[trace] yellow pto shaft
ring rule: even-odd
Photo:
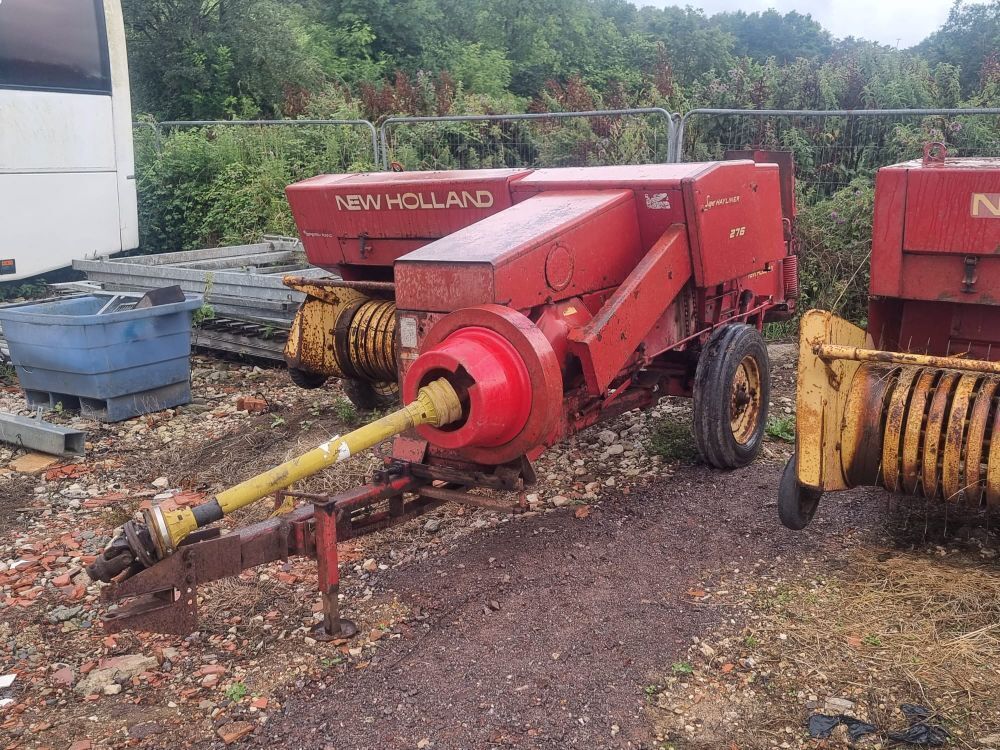
[[[276,492],[403,432],[423,424],[440,427],[459,420],[463,414],[460,398],[451,384],[442,377],[421,388],[416,399],[401,409],[345,435],[334,437],[308,452],[222,492],[207,502],[193,508],[179,508],[164,512],[158,506],[144,512],[144,518],[160,560],[173,553],[181,541],[192,532]]]

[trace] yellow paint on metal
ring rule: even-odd
[[[885,388],[878,378],[870,377],[863,366],[857,370],[853,379],[845,384],[846,400],[843,412],[839,441],[842,476],[846,485],[851,487],[867,483],[874,480],[871,464],[873,460],[877,462],[881,459],[881,442],[873,455],[870,436],[868,432],[872,423],[869,414],[880,412],[885,394]],[[880,441],[881,434],[874,436]],[[878,470],[877,464],[873,472]]]
[[[954,502],[1000,507],[1000,362],[881,351],[862,347],[859,330],[825,312],[812,311],[803,316],[800,343],[797,443],[800,483],[826,491],[879,483],[891,491]]]
[[[991,509],[1000,507],[1000,408],[995,408],[995,415],[991,434],[998,437],[990,440],[990,450],[985,488],[986,504]]]
[[[800,322],[800,342],[797,381],[797,464],[800,484],[825,491],[848,488],[841,469],[841,430],[849,387],[860,364],[852,361],[823,361],[814,350],[818,345],[832,343],[858,347],[866,342],[865,331],[828,312],[813,310],[805,313]]]
[[[903,368],[892,394],[886,417],[882,456],[882,480],[885,487],[892,492],[898,492],[901,488],[901,449],[909,397],[913,382],[919,372],[919,368]]]
[[[745,444],[749,442],[757,429],[760,412],[762,405],[761,376],[757,363],[753,356],[748,355],[739,364],[733,378],[730,397],[731,403],[731,429],[734,437],[738,443]]]
[[[941,376],[932,397],[925,424],[923,453],[921,461],[922,474],[921,479],[923,497],[934,497],[938,492],[940,475],[938,462],[941,451],[943,433],[951,395],[960,375],[953,371],[944,371]]]
[[[911,397],[903,441],[902,460],[902,490],[908,494],[915,494],[919,488],[921,473],[921,447],[926,410],[937,378],[937,370],[921,370]]]
[[[973,406],[969,419],[965,464],[965,493],[967,504],[976,508],[985,500],[985,477],[982,471],[982,463],[984,459],[984,445],[994,396],[1000,382],[994,379],[987,379],[981,385]]]
[[[341,378],[349,377],[378,382],[394,382],[398,379],[395,352],[396,319],[394,302],[390,300],[375,300],[356,290],[313,283],[298,279],[293,283],[286,279],[285,284],[307,295],[295,316],[285,349],[285,358],[289,365],[308,372]]]
[[[214,496],[224,514],[229,514],[289,486],[293,483],[316,473],[416,426],[427,424],[439,427],[455,422],[463,416],[461,402],[453,386],[443,377],[421,388],[416,400],[392,413],[341,437],[335,437],[306,453],[239,484]],[[193,511],[189,507],[161,515],[165,529],[159,529],[160,524],[156,521],[149,526],[154,538],[164,530],[169,538],[169,544],[157,543],[158,548],[169,552],[177,548],[180,541],[198,527]]]
[[[341,363],[342,369],[348,370],[352,369],[375,382],[395,381],[398,377],[395,353],[396,307],[394,301],[382,300],[372,300],[359,307],[351,319],[347,333],[348,348],[350,363]]]
[[[945,442],[942,457],[942,497],[949,502],[958,502],[964,489],[962,457],[965,451],[967,420],[973,396],[979,380],[978,374],[962,374],[952,399],[945,432]]]
[[[909,365],[1000,375],[1000,361],[975,360],[958,357],[950,357],[883,351],[848,345],[842,345],[832,342],[817,342],[813,348],[813,354],[825,360],[846,360],[884,364]]]
[[[291,366],[308,372],[341,378],[345,377],[345,372],[336,356],[336,330],[341,319],[351,307],[364,303],[367,297],[355,291],[347,289],[331,289],[320,287],[315,289],[323,296],[311,295],[300,305],[292,325],[284,352],[286,362]]]

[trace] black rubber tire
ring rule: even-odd
[[[701,353],[697,366],[693,391],[694,403],[694,434],[697,447],[703,459],[712,466],[721,469],[733,469],[747,465],[756,458],[762,447],[766,427],[770,392],[770,364],[765,342],[756,327],[745,324],[730,324],[718,328],[712,335]],[[748,394],[758,403],[756,421],[750,434],[741,442],[733,432],[732,424],[734,379],[742,362],[750,356],[756,366],[759,384],[755,393]]]
[[[324,385],[328,379],[326,375],[315,373],[292,367],[288,367],[288,371],[291,381],[297,386],[304,389],[315,389]]]
[[[288,367],[288,377],[300,388],[304,388],[308,390],[321,387],[327,380],[326,376],[316,372],[310,372],[307,370],[301,370],[297,367]]]
[[[798,531],[804,529],[811,521],[817,509],[823,493],[810,487],[802,487],[797,478],[797,465],[795,455],[786,464],[779,484],[778,495],[778,510],[781,523],[789,529]]]
[[[394,383],[373,383],[366,381],[354,379],[344,379],[343,386],[345,393],[353,405],[360,410],[365,411],[384,410],[395,408],[400,402],[398,385]]]

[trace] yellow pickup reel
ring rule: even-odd
[[[1000,362],[882,351],[866,347],[867,332],[828,312],[816,310],[805,313],[800,324],[800,346],[797,380],[797,437],[795,454],[786,466],[779,488],[779,515],[785,527],[800,530],[810,523],[823,493],[861,486],[881,486],[892,492],[930,499],[974,509],[1000,506],[1000,438],[1000,407]]]

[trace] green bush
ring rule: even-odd
[[[802,297],[801,309],[817,308],[835,311],[848,319],[863,325],[867,317],[869,270],[874,204],[874,187],[871,178],[858,178],[826,199],[800,209],[797,220],[800,259],[799,272]]]
[[[286,185],[321,173],[365,171],[375,169],[370,132],[361,127],[326,125],[287,125],[258,127],[224,126],[175,130],[164,134],[158,149],[144,138],[137,146],[137,178],[142,252],[150,253],[256,241],[265,233],[296,235],[296,231],[284,192]]]

